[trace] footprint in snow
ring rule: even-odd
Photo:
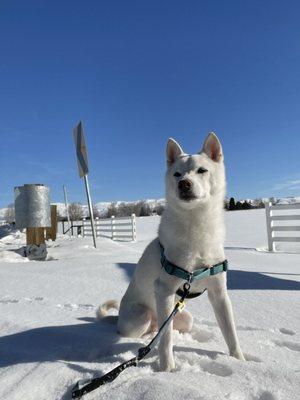
[[[230,376],[233,374],[233,370],[229,367],[227,365],[216,362],[214,362],[202,360],[200,363],[201,369],[206,372],[210,373],[210,374],[219,376],[224,377]]]
[[[17,299],[0,299],[0,304],[6,304],[13,303],[17,303],[20,301]]]
[[[260,358],[247,353],[243,353],[246,360],[246,361],[261,362],[263,361]]]
[[[275,341],[274,343],[278,345],[280,347],[285,347],[293,351],[297,351],[300,352],[300,343],[285,341]]]
[[[207,342],[215,338],[215,336],[213,332],[203,329],[196,325],[194,325],[194,326],[190,334],[191,334],[192,339],[197,341],[200,342]]]
[[[218,327],[218,324],[215,322],[213,322],[209,320],[202,320],[201,323],[208,326],[213,327]]]
[[[280,328],[279,331],[284,334],[292,336],[296,334],[295,333],[293,330],[291,330],[284,328]]]
[[[267,391],[263,391],[257,396],[253,397],[253,400],[277,400],[277,399],[271,392]]]
[[[79,304],[79,308],[88,309],[93,308],[91,309],[95,308],[95,306],[91,304]]]
[[[238,325],[237,328],[237,330],[242,331],[259,331],[263,330],[263,329],[255,327],[247,326],[242,326]]]
[[[91,304],[79,304],[79,305],[72,303],[66,303],[62,305],[61,304],[57,304],[57,307],[61,308],[70,309],[88,309],[95,308],[95,306]]]

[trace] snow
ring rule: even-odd
[[[136,354],[138,348],[148,342],[151,338],[134,339],[122,338],[116,332],[115,324],[95,320],[95,310],[99,304],[109,299],[121,299],[143,249],[156,234],[160,217],[145,217],[137,219],[138,242],[114,242],[104,238],[98,239],[98,249],[92,247],[92,238],[70,238],[60,236],[57,241],[48,243],[49,262],[29,261],[14,251],[25,244],[25,233],[0,228],[0,399],[11,400],[46,400],[70,399],[71,388],[78,380],[105,373]],[[266,244],[265,215],[263,210],[226,212],[227,238],[225,251],[230,264],[228,282],[241,346],[248,361],[243,363],[229,356],[206,295],[189,302],[187,306],[196,319],[191,334],[174,333],[174,343],[176,371],[172,373],[159,372],[157,365],[157,350],[153,351],[139,367],[126,370],[112,383],[98,389],[85,397],[87,400],[106,399],[180,400],[184,399],[199,400],[298,400],[300,391],[300,304],[300,254],[288,252],[270,253],[264,251]]]

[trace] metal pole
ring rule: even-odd
[[[89,211],[91,224],[92,230],[93,235],[94,247],[97,248],[96,241],[96,236],[94,222],[93,212],[92,207],[90,194],[89,187],[88,179],[87,175],[84,175],[84,178],[86,191],[88,202]]]
[[[66,211],[68,222],[68,228],[69,236],[71,239],[71,229],[69,212],[68,208],[68,204],[67,195],[66,187],[67,186],[63,185],[64,195],[65,201]]]

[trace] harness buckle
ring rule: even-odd
[[[224,260],[223,264],[223,268],[224,272],[228,270],[228,260],[226,260],[228,259]]]
[[[189,274],[188,283],[191,284],[194,276],[193,277],[193,272],[190,272]]]

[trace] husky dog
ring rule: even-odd
[[[204,142],[203,149],[196,155],[187,155],[173,138],[168,140],[167,149],[166,196],[167,203],[160,222],[158,237],[149,244],[142,255],[131,281],[119,307],[114,300],[101,305],[97,313],[99,318],[104,318],[109,308],[119,308],[118,331],[121,335],[128,337],[139,337],[160,327],[172,311],[176,300],[176,291],[183,287],[184,281],[176,276],[168,274],[161,266],[161,257],[160,242],[163,247],[165,256],[168,261],[191,272],[202,267],[208,267],[225,260],[223,245],[225,232],[224,221],[225,171],[221,144],[215,133],[210,133]],[[240,348],[235,328],[232,307],[227,291],[226,272],[223,272],[192,283],[190,292],[201,292],[206,289],[217,320],[231,355],[237,359],[245,360]],[[172,371],[175,367],[173,352],[172,328],[184,332],[190,332],[194,318],[185,309],[182,313],[178,313],[161,338],[159,345],[159,358],[161,371]]]

